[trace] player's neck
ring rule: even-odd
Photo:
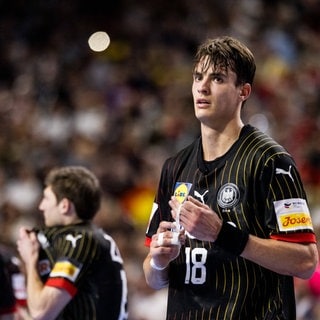
[[[71,225],[80,224],[84,222],[84,220],[75,215],[70,216],[64,217],[63,224],[64,225]]]
[[[201,133],[202,137],[203,156],[205,161],[211,161],[215,159],[224,155],[238,139],[243,125],[242,123],[235,126],[232,126],[221,131],[206,127],[202,127]]]

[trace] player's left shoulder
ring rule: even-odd
[[[59,238],[61,238],[66,242],[70,244],[74,248],[81,244],[85,243],[89,244],[92,237],[93,232],[85,225],[70,225],[60,229],[59,236]]]

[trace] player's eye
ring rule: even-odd
[[[198,81],[202,79],[203,77],[201,73],[195,72],[194,74],[193,72],[193,77],[194,81]]]
[[[213,81],[219,83],[223,82],[223,81],[222,77],[218,76],[214,76],[213,79]]]

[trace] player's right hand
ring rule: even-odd
[[[170,261],[174,260],[179,254],[180,252],[181,245],[183,245],[185,241],[184,231],[177,232],[171,231],[175,229],[175,225],[173,222],[163,221],[160,224],[156,234],[153,235],[150,247],[150,254],[156,265],[161,267],[165,267],[169,265]]]

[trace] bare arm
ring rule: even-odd
[[[277,273],[287,275],[298,277],[304,279],[310,278],[316,268],[318,261],[318,253],[316,244],[312,243],[308,244],[300,244],[270,239],[263,239],[250,235],[246,246],[241,256]]]
[[[316,244],[312,243],[306,244],[292,243],[270,239],[264,239],[251,235],[250,236],[241,254],[241,256],[264,267],[280,274],[289,275],[305,279],[309,278],[314,271],[318,262],[318,254]],[[206,205],[189,196],[187,201],[182,206],[180,212],[180,223],[186,230],[197,238],[206,241],[216,241],[221,230],[222,226],[222,222],[215,212]],[[179,203],[173,197],[170,201],[173,216],[175,217]]]
[[[166,287],[168,284],[168,267],[163,270],[157,270],[153,268],[152,268],[150,263],[151,257],[150,252],[145,259],[143,264],[143,268],[147,284],[154,289],[160,289]]]
[[[71,299],[71,297],[68,292],[62,289],[46,286],[42,283],[37,270],[37,265],[39,248],[39,244],[37,240],[35,232],[28,233],[25,228],[21,228],[20,233],[20,237],[17,243],[18,250],[25,264],[27,280],[27,295],[29,312],[33,319],[39,320],[44,319],[48,320],[55,319]]]
[[[168,278],[168,268],[170,261],[174,260],[179,254],[181,245],[179,244],[174,244],[173,241],[175,232],[169,231],[175,227],[173,223],[165,221],[162,221],[158,227],[157,234],[153,235],[152,240],[150,245],[150,249],[149,253],[145,259],[143,264],[143,268],[147,284],[151,287],[155,289],[160,289],[167,286],[169,281]],[[183,232],[178,235],[179,243],[183,243],[185,239]],[[160,243],[159,238],[160,232],[162,239]]]
[[[71,299],[71,297],[68,292],[62,289],[57,288],[43,285],[37,273],[32,267],[27,270],[27,285],[28,307],[30,314],[33,319],[40,320],[51,320],[55,319],[64,308]]]

